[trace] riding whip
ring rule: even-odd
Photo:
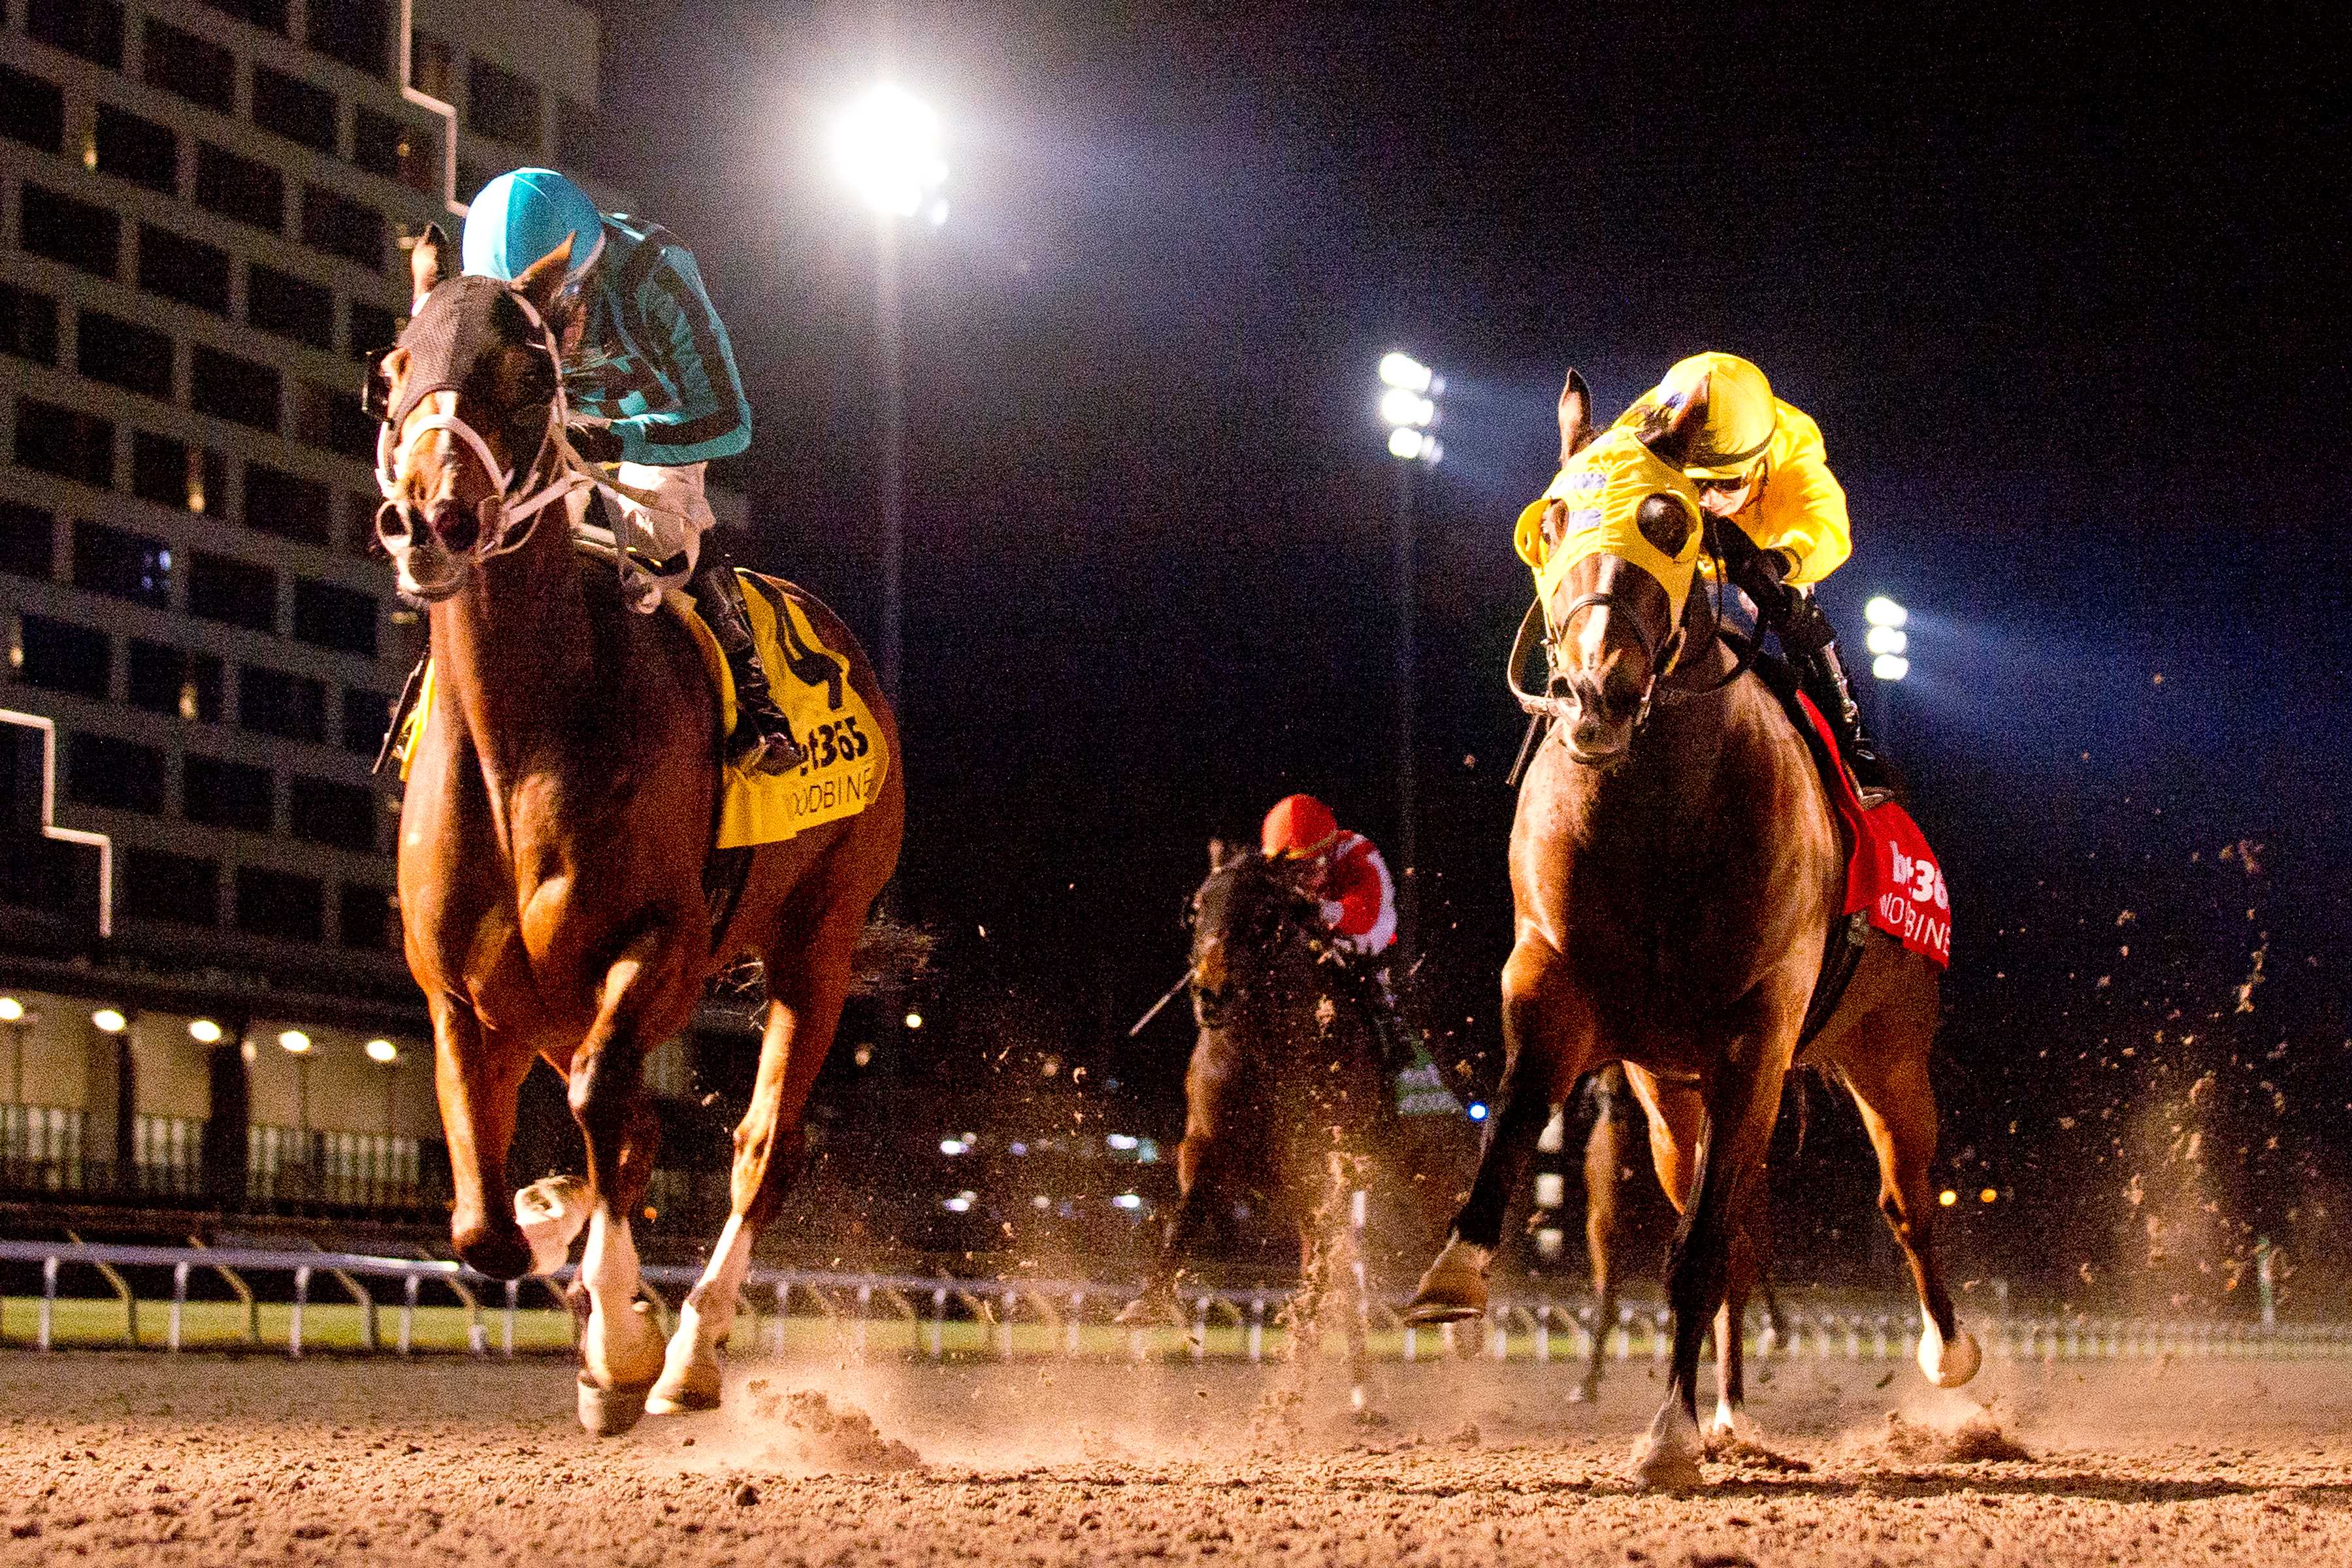
[[[1135,1037],[1156,1018],[1163,1009],[1191,984],[1192,976],[1190,969],[1146,1011],[1129,1030],[1129,1037]]]

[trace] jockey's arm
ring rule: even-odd
[[[645,346],[659,357],[661,371],[677,396],[675,405],[612,421],[621,460],[657,467],[678,467],[740,453],[751,444],[751,416],[726,331],[710,305],[691,254],[670,245],[640,287],[638,304],[648,331],[660,341]]]
[[[1783,576],[1790,585],[1808,585],[1822,581],[1847,559],[1852,546],[1845,491],[1828,466],[1819,426],[1809,416],[1785,404],[1781,405],[1781,434],[1776,437],[1766,489],[1759,503],[1737,521],[1760,548],[1780,552],[1791,567]]]
[[[1392,884],[1381,855],[1369,840],[1356,837],[1337,853],[1322,893],[1326,920],[1335,936],[1344,938],[1363,951],[1375,952],[1386,948],[1394,938],[1396,921]]]

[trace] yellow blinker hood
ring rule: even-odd
[[[1679,625],[1695,576],[1703,540],[1696,490],[1680,470],[1658,459],[1627,426],[1607,430],[1570,459],[1543,496],[1522,510],[1515,530],[1516,551],[1534,571],[1538,595],[1549,609],[1559,583],[1579,562],[1598,553],[1623,558],[1654,578],[1669,596],[1669,631]],[[1654,495],[1666,495],[1679,501],[1688,524],[1678,549],[1670,553],[1643,532],[1638,521],[1641,504]],[[1567,507],[1566,529],[1556,542],[1545,541],[1543,521],[1554,500]]]

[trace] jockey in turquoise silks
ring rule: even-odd
[[[604,215],[576,184],[554,170],[521,168],[490,180],[469,206],[462,238],[463,270],[510,282],[570,237],[572,267],[566,286],[583,294],[578,334],[566,333],[563,374],[572,416],[567,440],[582,460],[604,466],[646,553],[662,559],[686,558],[690,595],[724,651],[735,686],[738,717],[729,758],[747,773],[781,773],[800,766],[805,759],[775,700],[756,651],[739,580],[715,536],[703,481],[708,460],[740,453],[751,443],[751,417],[727,333],[710,303],[692,254],[659,226],[625,215]]]

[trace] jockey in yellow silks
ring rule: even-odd
[[[1695,398],[1702,400],[1682,475],[1709,515],[1738,525],[1717,531],[1730,580],[1756,604],[1763,626],[1776,633],[1806,693],[1829,721],[1857,781],[1864,789],[1890,786],[1894,775],[1865,731],[1836,648],[1835,633],[1807,589],[1846,561],[1852,544],[1845,491],[1827,465],[1820,426],[1806,414],[1775,396],[1762,371],[1751,362],[1717,352],[1694,355],[1675,364],[1656,386],[1632,404],[1614,426],[1570,461],[1546,498],[1569,500],[1574,530],[1575,496],[1561,488],[1583,468],[1589,453],[1622,466],[1635,462],[1628,453],[1608,460],[1608,451],[1628,442],[1658,411]],[[1531,520],[1539,528],[1542,503],[1523,516],[1517,542],[1547,587],[1540,535],[1529,538]],[[1672,578],[1664,578],[1678,616],[1684,599]]]

